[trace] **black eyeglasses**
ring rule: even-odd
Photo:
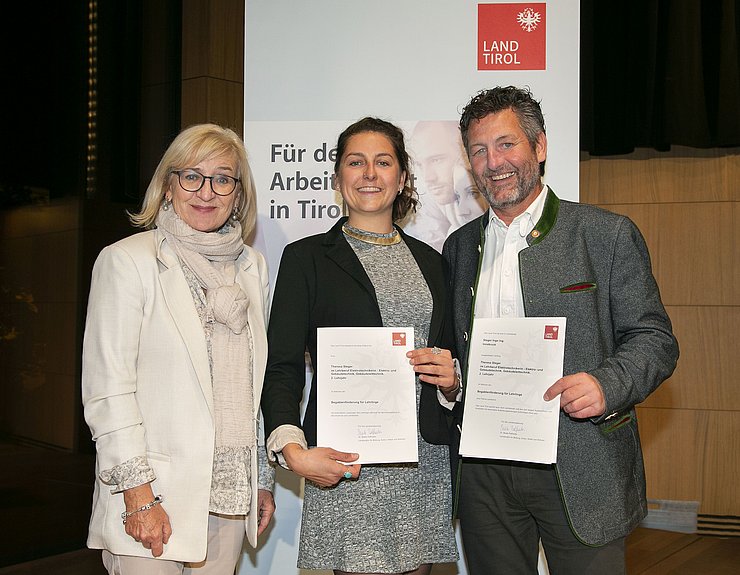
[[[223,196],[229,196],[235,189],[240,180],[231,176],[223,174],[216,174],[212,176],[206,176],[194,170],[188,169],[186,170],[174,170],[170,172],[178,176],[179,183],[182,188],[189,192],[195,193],[201,190],[206,180],[209,180],[211,189],[216,195]]]

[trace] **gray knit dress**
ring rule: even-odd
[[[415,569],[421,564],[457,561],[458,557],[452,522],[451,485],[448,446],[428,444],[419,433],[417,424],[419,464],[363,465],[359,480],[343,481],[331,488],[322,488],[306,480],[298,566],[303,569],[336,569],[353,572],[398,573]],[[345,236],[361,262],[375,289],[384,326],[414,326],[416,348],[426,346],[432,311],[432,298],[426,283],[408,247],[402,242],[387,246],[375,245]],[[416,379],[417,413],[421,387]]]

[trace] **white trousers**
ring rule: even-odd
[[[104,549],[102,553],[103,564],[110,575],[233,575],[238,561],[241,555],[245,535],[244,516],[222,516],[210,514],[208,521],[208,538],[206,559],[202,562],[196,563],[185,563],[168,560],[162,560],[151,557],[141,557],[114,555]]]

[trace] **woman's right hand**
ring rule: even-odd
[[[341,462],[349,463],[358,459],[359,454],[337,451],[331,448],[319,447],[306,449],[295,443],[289,443],[283,448],[282,452],[286,462],[292,471],[322,487],[330,487],[335,485],[343,479],[358,479],[362,465],[357,464],[347,465]],[[352,477],[345,477],[346,472],[350,473]]]
[[[147,510],[138,512],[131,515],[126,519],[125,528],[126,533],[136,541],[141,543],[146,549],[150,549],[153,556],[158,557],[162,555],[164,546],[168,541],[172,533],[172,530],[168,516],[160,503]],[[149,483],[123,491],[127,513],[138,509],[154,500],[154,495]]]

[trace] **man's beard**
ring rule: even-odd
[[[524,166],[523,170],[513,169],[502,169],[495,172],[486,170],[482,178],[474,174],[474,178],[479,189],[486,199],[491,207],[495,209],[502,209],[511,207],[521,203],[536,189],[540,182],[539,164],[534,162],[529,162]],[[517,178],[516,187],[497,197],[494,194],[495,189],[491,182],[490,177],[513,170],[515,174],[506,180],[507,183],[513,178]],[[489,189],[490,185],[493,189]]]

